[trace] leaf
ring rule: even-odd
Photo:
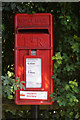
[[[15,83],[15,79],[11,79],[11,82],[14,83]]]
[[[80,116],[78,112],[77,113],[75,116],[75,119],[78,119]]]
[[[3,84],[5,85],[9,84],[9,81],[7,80],[5,80]]]
[[[2,31],[6,30],[5,29],[5,28],[4,24],[1,25]]]
[[[50,95],[51,98],[53,98],[53,95]]]
[[[45,11],[45,9],[43,8],[40,10]]]
[[[79,92],[78,88],[74,87],[73,90],[75,93],[79,93]]]
[[[5,76],[1,76],[1,80],[5,80]]]
[[[15,9],[16,5],[15,3],[11,3],[11,6],[12,10]]]
[[[55,102],[56,98],[53,98],[52,101]]]
[[[57,60],[58,64],[62,64],[62,61],[61,60]]]
[[[71,30],[71,26],[67,26],[67,29],[70,30]]]
[[[54,57],[53,55],[52,60],[55,60],[55,56]]]
[[[74,80],[75,81],[69,81],[70,86],[71,85],[75,85],[74,86],[78,87],[78,83]]]
[[[73,114],[73,112],[68,113],[70,114],[71,117]]]
[[[68,94],[67,93],[66,98],[69,98],[71,96]]]
[[[53,75],[52,78],[55,79],[56,79],[56,75]]]
[[[17,86],[15,84],[14,86],[14,90],[17,90]]]
[[[56,69],[58,68],[58,64],[56,62],[54,65],[55,70]]]
[[[73,100],[74,99],[70,98],[70,102],[73,102]]]
[[[70,20],[72,18],[70,16],[66,16],[66,18]]]
[[[20,78],[21,77],[16,77],[16,80],[19,80]]]
[[[78,41],[80,41],[80,37],[79,37],[75,35],[74,34],[74,39]]]
[[[11,88],[11,92],[13,92],[13,85]]]
[[[25,81],[21,81],[20,83],[25,83]]]
[[[34,14],[37,12],[33,11],[31,12]]]
[[[13,99],[13,95],[11,95],[7,97],[9,98],[7,99]]]
[[[77,99],[73,99],[75,100],[73,101],[78,103],[80,101]]]
[[[22,86],[25,91],[25,86],[23,84]]]
[[[59,106],[62,106],[62,102],[59,102]]]
[[[65,90],[69,90],[70,88],[68,84],[65,86]]]
[[[64,18],[64,16],[59,16],[60,19]]]
[[[17,6],[18,11],[21,13],[22,12],[22,8],[19,6]]]
[[[63,106],[66,106],[66,102],[64,101],[62,102]]]
[[[55,54],[56,60],[62,60],[61,54],[62,53],[58,52]]]
[[[66,67],[68,72],[70,71],[70,67],[67,63]]]
[[[7,90],[8,98],[10,96],[11,92],[8,88]]]
[[[12,87],[14,87],[16,84],[17,83],[13,83]]]
[[[22,84],[20,82],[20,88],[22,91]]]
[[[39,12],[41,9],[39,6],[38,8]]]
[[[20,77],[16,77],[16,81],[17,79],[16,83],[19,83],[20,81]]]

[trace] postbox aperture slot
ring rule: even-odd
[[[49,33],[48,29],[18,29],[18,33],[21,34],[26,34],[24,33],[29,34],[35,34],[33,33],[40,34],[49,34]]]

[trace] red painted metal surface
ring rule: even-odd
[[[18,90],[18,88],[15,92],[15,103],[19,105],[48,105],[52,104],[52,100],[50,96],[53,92],[53,82],[52,78],[53,70],[53,63],[52,59],[53,53],[53,24],[52,15],[48,13],[41,13],[37,14],[30,14],[32,15],[26,14],[16,14],[15,17],[15,80],[16,78],[16,77],[20,77],[20,81],[25,81],[24,86],[25,84],[25,90]],[[26,85],[27,80],[26,82],[27,75],[26,71],[28,70],[26,60],[28,59],[26,58],[35,59],[40,59],[41,61],[41,87],[33,87],[27,88]],[[31,51],[34,50],[36,51],[36,53],[35,55],[31,55]],[[25,97],[27,98],[23,97],[28,95],[26,94],[29,94],[29,98]],[[42,95],[42,97],[41,99],[39,95]],[[23,91],[23,93],[21,92],[19,91]],[[27,92],[24,92],[25,91]],[[47,97],[44,97],[45,96]],[[36,98],[33,98],[34,97]]]

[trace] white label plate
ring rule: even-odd
[[[20,91],[20,99],[38,99],[36,100],[40,99],[43,100],[47,100],[47,91],[41,91],[43,92],[37,91]]]
[[[41,59],[39,58],[26,58],[26,88],[41,88],[41,81],[42,83],[41,76]]]

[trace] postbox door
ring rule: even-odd
[[[53,47],[52,24],[52,15],[47,13],[45,14],[35,14],[30,16],[27,14],[17,14],[15,18],[16,22],[15,23],[15,61],[15,79],[17,76],[20,77],[20,81],[25,81],[24,86],[25,84],[25,91],[24,89],[20,90],[17,90],[15,94],[15,100],[16,104],[21,105],[21,104],[26,105],[36,105],[34,104],[43,105],[49,105],[53,102],[52,101],[49,95],[53,93],[53,82],[52,78],[53,64],[52,60],[53,52]]]

